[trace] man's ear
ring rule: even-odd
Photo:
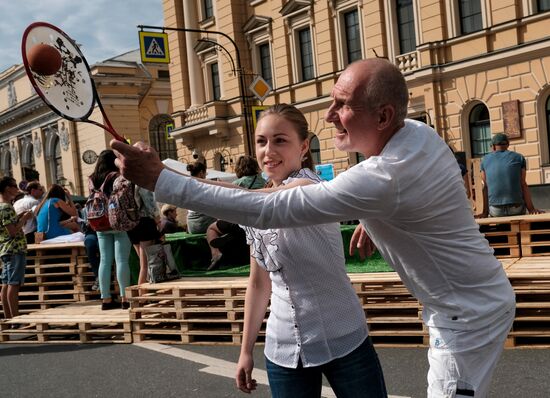
[[[392,126],[394,122],[395,114],[395,109],[392,105],[388,104],[386,104],[381,107],[378,111],[378,125],[379,129],[385,129]]]

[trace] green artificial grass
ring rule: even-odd
[[[374,255],[362,262],[360,260],[353,258],[346,263],[346,268],[348,273],[361,273],[384,272],[394,271],[392,269],[385,261],[377,251]],[[248,277],[250,270],[250,265],[243,265],[241,266],[235,266],[209,271],[195,269],[183,270],[182,276],[187,277],[201,277],[205,276],[220,277]]]
[[[166,235],[166,243],[170,244],[178,269],[182,277],[203,277],[207,276],[218,277],[245,277],[249,275],[250,269],[249,264],[242,264],[249,261],[248,255],[246,254],[243,261],[234,265],[224,265],[219,269],[211,271],[205,271],[210,262],[210,250],[205,238],[205,234],[189,234],[182,232],[178,233]],[[361,261],[358,255],[350,256],[348,252],[349,245],[353,232],[355,229],[355,225],[341,225],[343,249],[345,254],[347,273],[356,273],[388,272],[392,270],[378,252],[366,260]],[[139,262],[137,256],[132,249],[130,257],[131,283],[136,285],[139,272]]]

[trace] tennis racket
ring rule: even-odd
[[[22,40],[22,56],[25,69],[30,81],[36,92],[49,107],[53,111],[60,116],[71,121],[91,123],[102,128],[107,131],[116,139],[123,142],[127,142],[122,136],[118,134],[112,126],[101,104],[87,61],[74,41],[60,29],[46,22],[35,22],[28,26],[24,32]],[[48,44],[60,52],[62,61],[60,69],[54,74],[50,76],[40,75],[32,70],[27,59],[27,54],[33,46],[41,43]],[[103,124],[89,119],[96,104],[101,112],[103,119]]]

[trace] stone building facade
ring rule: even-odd
[[[215,169],[230,167],[238,155],[251,151],[252,132],[253,106],[282,102],[293,103],[305,113],[310,125],[315,161],[322,163],[332,163],[338,172],[361,160],[360,156],[341,152],[333,147],[333,128],[322,119],[330,101],[330,91],[342,70],[353,60],[371,57],[387,57],[403,71],[410,89],[409,117],[423,120],[432,125],[443,138],[471,164],[490,151],[490,136],[501,131],[512,135],[511,148],[527,157],[527,180],[529,184],[550,183],[550,85],[550,41],[546,28],[550,22],[550,2],[545,0],[358,0],[163,0],[165,26],[214,32],[169,32],[172,60],[170,68],[175,127],[172,134],[178,142],[178,157],[189,163],[192,151],[201,152]],[[273,89],[262,103],[253,97],[247,86],[260,74]]]

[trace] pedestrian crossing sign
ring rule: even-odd
[[[153,32],[139,31],[139,35],[141,58],[143,63],[149,62],[150,63],[169,63],[170,61],[168,45],[168,37],[167,33]]]

